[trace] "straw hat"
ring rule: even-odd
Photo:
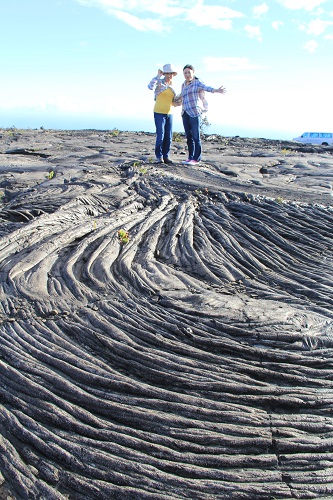
[[[177,71],[176,73],[174,66],[171,64],[165,64],[162,69],[161,71],[164,73],[172,73],[174,77],[175,76],[177,75]]]

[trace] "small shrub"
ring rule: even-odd
[[[183,138],[181,133],[177,132],[173,132],[173,141],[176,142],[182,142],[182,140]]]
[[[211,126],[211,125],[208,120],[207,116],[203,116],[205,117],[201,118],[200,125],[200,130],[201,134],[204,134],[206,129],[207,128]]]
[[[112,129],[110,133],[111,137],[115,137],[119,136],[120,131],[116,128]]]
[[[120,243],[123,244],[124,244],[128,243],[129,239],[129,234],[126,230],[122,229],[121,228],[118,232],[118,238]]]

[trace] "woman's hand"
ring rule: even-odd
[[[180,94],[176,96],[175,96],[173,100],[173,106],[180,106],[182,103],[182,95]]]
[[[222,93],[222,94],[226,93],[226,89],[222,86],[217,89],[214,89],[213,93]]]

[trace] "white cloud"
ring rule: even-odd
[[[186,12],[182,6],[182,2],[177,0],[161,0],[154,2],[150,0],[75,0],[80,4],[85,6],[99,8],[103,10],[109,15],[117,18],[137,30],[142,31],[153,31],[157,32],[166,31],[170,29],[168,25],[163,23],[163,19],[176,16]],[[146,13],[157,16],[154,18],[150,17],[146,17]],[[189,2],[195,4],[195,0],[189,0]]]
[[[94,7],[98,7],[102,8],[106,10],[111,9],[130,11],[136,10],[147,11],[153,11],[155,7],[154,2],[147,0],[75,0],[79,3],[86,6]],[[180,2],[175,2],[168,0],[159,0],[159,5],[165,8],[169,8],[169,3],[171,7],[172,6]]]
[[[261,17],[267,13],[269,9],[268,5],[265,3],[262,4],[254,7],[253,6],[253,11],[254,17],[258,18]]]
[[[262,42],[262,38],[261,31],[259,26],[255,26],[247,25],[244,28],[244,29],[249,37],[257,39],[260,42]]]
[[[198,0],[195,6],[189,9],[186,16],[188,20],[189,20],[198,26],[208,26],[214,29],[218,29],[229,30],[232,28],[232,19],[237,18],[243,17],[243,13],[229,9],[231,8],[215,5],[203,5],[203,0]]]
[[[308,23],[307,33],[312,35],[317,36],[323,33],[326,29],[328,27],[333,25],[333,22],[329,21],[323,21],[319,19],[317,19],[312,21]]]
[[[318,47],[318,43],[314,40],[309,40],[304,46],[304,48],[308,53],[313,54],[316,50]]]
[[[208,26],[213,29],[218,29],[230,31],[232,28],[232,21],[230,20],[222,20],[211,17],[208,13],[208,15],[203,16],[194,12],[190,12],[187,17],[191,22],[198,26]]]
[[[149,12],[159,15],[163,17],[171,17],[176,16],[186,11],[186,9],[183,2],[179,0],[160,0],[156,1],[148,0],[140,0],[136,1],[130,1],[131,5],[130,7],[124,7],[123,10],[133,11],[133,10]],[[188,5],[196,4],[196,0],[189,0]]]
[[[277,31],[280,27],[284,25],[284,22],[280,21],[273,21],[272,24],[273,29]]]
[[[207,57],[203,59],[203,61],[206,71],[213,72],[223,72],[244,71],[262,69],[264,68],[262,66],[250,63],[249,59],[245,57],[239,58],[231,58]]]
[[[277,0],[279,4],[289,9],[294,10],[300,10],[302,9],[310,11],[314,9],[327,1],[328,0]]]
[[[168,27],[163,26],[162,22],[158,19],[153,19],[149,18],[143,19],[123,11],[118,11],[113,9],[109,9],[108,12],[110,14],[134,28],[140,31],[155,31],[157,32],[168,31]]]
[[[168,18],[180,16],[198,26],[208,26],[214,29],[230,30],[232,27],[232,19],[243,17],[243,13],[231,9],[220,5],[204,5],[204,0],[188,0],[185,2],[182,0],[159,0],[155,1],[149,0],[75,0],[80,4],[86,6],[99,8],[103,10],[108,14],[114,16],[138,30],[145,31],[159,31],[168,29],[162,22]],[[148,14],[157,16],[156,19],[148,18],[141,19],[142,15]]]

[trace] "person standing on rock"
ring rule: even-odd
[[[169,157],[172,139],[173,129],[173,119],[172,108],[174,99],[176,94],[172,86],[173,77],[177,75],[177,73],[172,65],[173,64],[165,64],[161,71],[159,68],[157,76],[152,79],[148,85],[149,90],[154,90],[155,105],[154,108],[154,117],[156,132],[155,154],[158,163],[163,163],[168,164],[172,163]]]
[[[195,71],[193,66],[189,64],[186,64],[183,69],[185,80],[181,88],[181,94],[176,98],[175,102],[179,102],[180,97],[182,102],[182,119],[188,147],[189,158],[181,163],[194,166],[201,161],[202,151],[200,133],[201,116],[202,110],[199,104],[199,99],[204,100],[204,96],[203,91],[214,93],[219,93],[224,94],[227,90],[222,86],[217,89],[205,85],[200,79],[195,76]]]

